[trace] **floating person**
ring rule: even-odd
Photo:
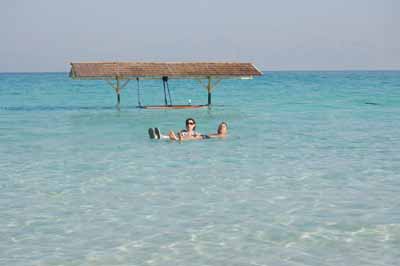
[[[223,138],[227,137],[228,133],[228,127],[227,122],[221,122],[218,126],[217,131],[218,132],[204,135],[198,135],[190,137],[189,136],[185,136],[180,132],[179,131],[176,135],[171,129],[168,135],[162,135],[159,130],[158,128],[153,129],[149,129],[149,132],[150,138],[166,139],[183,141],[184,140],[201,140],[215,138]]]
[[[186,140],[199,140],[215,138],[223,138],[227,137],[228,131],[228,126],[226,122],[224,121],[220,123],[217,129],[217,133],[214,133],[203,135],[191,137],[186,137],[186,138],[180,134],[179,132],[177,137],[173,131],[171,131],[169,133],[169,138],[172,140],[177,140],[181,141]]]
[[[158,128],[149,128],[148,132],[151,139],[166,139],[183,141],[184,140],[199,140],[215,138],[223,138],[227,137],[228,133],[228,124],[224,121],[219,124],[216,133],[206,134],[201,134],[195,130],[196,128],[196,121],[192,118],[188,118],[186,121],[186,129],[182,130],[177,133],[171,130],[169,131],[168,135],[163,135]]]
[[[187,119],[186,120],[186,129],[180,130],[177,134],[182,140],[191,139],[202,139],[202,135],[194,129],[196,129],[196,123],[194,119],[193,118],[189,118]],[[168,135],[163,135],[161,134],[159,129],[157,128],[149,128],[148,132],[151,139],[168,139],[177,140],[179,139],[173,131],[171,130]]]
[[[203,139],[216,138],[223,138],[227,137],[228,133],[228,126],[226,122],[224,121],[220,123],[217,129],[217,133],[209,134],[205,135],[201,135],[203,136]]]
[[[182,130],[179,132],[177,137],[174,132],[171,130],[168,135],[171,140],[187,140],[198,139],[202,139],[202,135],[198,132],[196,130],[196,121],[192,118],[188,118],[185,123],[186,125],[186,129]]]

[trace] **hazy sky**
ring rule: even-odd
[[[195,0],[166,0],[162,1],[142,0],[108,0],[0,0],[0,72],[37,71],[68,71],[70,61],[212,61],[251,61],[264,70],[321,70],[344,69],[400,69],[400,0],[282,0],[278,1],[262,0]]]

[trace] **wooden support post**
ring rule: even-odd
[[[211,93],[213,89],[214,88],[221,82],[222,78],[217,78],[214,80],[214,84],[212,84],[212,76],[208,76],[207,78],[207,82],[205,84],[202,79],[195,79],[207,90],[208,94],[208,106],[211,107],[212,100],[211,99]]]
[[[207,92],[208,90],[208,106],[212,105],[211,104],[211,92],[212,88],[211,81],[211,77],[208,77]]]
[[[120,89],[121,91],[120,85],[120,81],[118,76],[116,76],[116,86],[117,100],[117,104],[120,105]]]

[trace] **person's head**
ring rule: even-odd
[[[189,129],[194,130],[196,129],[196,123],[194,119],[193,118],[190,118],[186,119],[186,127],[189,131]]]
[[[226,122],[221,122],[218,127],[217,133],[219,134],[223,134],[223,135],[227,134],[228,130],[228,126]]]

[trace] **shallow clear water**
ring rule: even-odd
[[[136,83],[132,82],[123,93],[120,112],[115,109],[116,96],[104,81],[72,81],[66,73],[46,74],[0,74],[0,225],[0,265],[336,265],[398,265],[400,255],[400,72],[266,72],[263,77],[250,80],[222,81],[214,92],[212,101],[217,105],[211,110],[184,110],[162,111],[136,109]],[[179,143],[148,140],[147,127],[158,126],[163,131],[183,128],[186,117],[195,117],[199,132],[214,132],[220,121],[228,121],[230,132],[229,139]],[[206,103],[208,94],[194,81],[170,81],[174,103],[184,104],[191,98],[193,104]],[[163,103],[162,82],[148,81],[142,84],[142,101],[146,104]]]

